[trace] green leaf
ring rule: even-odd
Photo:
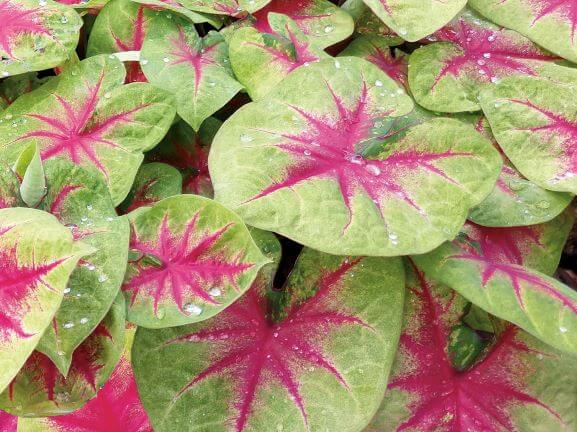
[[[576,363],[574,358],[560,353],[511,324],[503,323],[501,332],[486,335],[489,346],[480,354],[476,348],[477,357],[461,371],[452,365],[450,353],[452,348],[466,349],[468,342],[455,346],[455,339],[451,337],[453,328],[462,326],[462,319],[469,305],[464,298],[445,286],[433,282],[409,266],[403,330],[394,368],[385,397],[377,414],[364,432],[400,431],[404,430],[449,432],[454,431],[558,431],[570,429],[575,413],[572,407],[576,399],[574,389],[577,383],[573,373]]]
[[[425,0],[363,0],[383,22],[404,39],[408,41],[417,41],[434,32],[445,25],[454,18],[465,5],[467,0],[449,0],[443,1]]]
[[[320,47],[316,47],[291,19],[284,15],[269,13],[268,18],[271,28],[271,33],[261,33],[253,27],[242,28],[234,32],[229,42],[230,46],[229,53],[232,68],[239,82],[244,85],[251,98],[255,100],[261,99],[278,85],[291,72],[301,67],[307,67],[311,62],[330,57]]]
[[[149,82],[172,93],[176,97],[178,114],[197,131],[202,122],[226,104],[242,87],[233,77],[228,58],[228,47],[221,35],[212,31],[204,38],[200,38],[194,26],[184,20],[177,17],[169,19],[165,16],[159,14],[151,23],[149,32],[142,47],[140,64],[145,75]]]
[[[2,32],[0,36],[0,54],[2,58],[0,65],[0,73],[2,77],[51,68],[59,65],[68,59],[73,53],[78,41],[79,30],[82,25],[82,19],[71,7],[49,0],[1,0],[0,5],[0,22],[2,22]]]
[[[38,350],[47,355],[63,374],[67,373],[75,349],[96,327],[106,314],[119,291],[126,268],[129,234],[129,225],[127,219],[117,217],[111,198],[105,183],[102,179],[65,160],[51,160],[46,163],[46,176],[48,184],[47,194],[39,207],[55,216],[70,229],[75,238],[92,247],[94,252],[83,258],[72,274],[65,290],[63,301],[50,326],[45,332],[37,347]]]
[[[506,155],[523,175],[538,185],[548,190],[577,193],[577,122],[575,118],[577,86],[547,79],[523,76],[525,77],[512,77],[483,92],[480,99],[483,110],[489,121],[496,138]]]
[[[411,110],[412,102],[405,92],[383,72],[366,61],[349,56],[320,62],[293,72],[264,100],[244,106],[226,121],[215,138],[209,161],[216,199],[240,214],[249,225],[277,232],[308,246],[328,253],[394,256],[429,251],[457,233],[469,209],[482,201],[492,188],[500,168],[500,157],[490,144],[471,127],[452,119],[434,119],[407,129],[394,127],[397,123],[402,124]]]
[[[2,289],[0,293],[0,302],[3,306],[0,316],[0,389],[4,390],[17,373],[37,344],[60,304],[67,281],[77,262],[87,249],[80,244],[75,244],[71,233],[52,216],[39,210],[20,208],[6,208],[0,210],[0,277],[2,281]]]
[[[24,149],[33,144],[38,144],[43,161],[54,158],[65,158],[105,178],[115,204],[120,203],[128,192],[143,157],[142,152],[154,147],[164,136],[175,115],[173,98],[165,92],[146,83],[135,83],[123,86],[125,73],[122,65],[115,57],[95,56],[68,67],[60,74],[39,88],[22,96],[3,113],[4,122],[0,124],[0,158],[12,164]]]
[[[140,326],[155,328],[176,326],[204,320],[220,312],[243,294],[254,280],[258,271],[267,261],[255,245],[247,229],[237,216],[217,203],[204,197],[189,195],[178,195],[161,201],[148,210],[131,214],[132,234],[130,244],[131,252],[137,253],[129,264],[123,287],[128,303],[128,320]]]
[[[545,224],[514,228],[488,228],[468,223],[453,243],[446,243],[431,253],[413,258],[417,265],[429,278],[453,288],[473,303],[490,313],[515,324],[554,347],[566,352],[577,353],[577,292],[548,276],[557,268],[562,249],[574,219],[569,210],[556,219]]]
[[[0,407],[9,413],[24,417],[40,417],[65,414],[81,408],[87,401],[95,396],[98,391],[107,381],[119,360],[124,346],[125,307],[123,296],[119,294],[109,313],[86,340],[75,350],[71,367],[66,376],[62,375],[48,357],[35,350],[11,383],[8,389],[0,395]]]
[[[244,296],[217,316],[201,323],[159,330],[138,329],[133,350],[135,375],[144,406],[156,431],[202,431],[208,423],[213,431],[260,431],[281,430],[294,432],[323,430],[349,432],[361,430],[377,407],[385,388],[400,330],[404,280],[402,265],[399,259],[339,257],[305,249],[299,257],[281,293],[272,291],[262,275]],[[152,383],[167,383],[161,386]]]

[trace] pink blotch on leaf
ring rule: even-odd
[[[308,423],[305,402],[300,392],[299,376],[305,371],[305,366],[322,369],[348,391],[348,384],[343,376],[322,348],[324,341],[334,330],[344,326],[360,326],[372,331],[374,330],[361,319],[344,310],[335,309],[335,296],[343,285],[343,277],[362,260],[357,259],[353,261],[346,261],[335,271],[324,274],[319,281],[317,293],[312,297],[291,307],[282,321],[271,322],[266,297],[260,293],[258,284],[254,285],[243,297],[212,320],[210,325],[205,329],[170,340],[165,345],[180,343],[207,343],[213,345],[213,356],[211,365],[196,375],[174,397],[175,401],[183,396],[198,383],[214,375],[227,374],[235,381],[234,417],[230,419],[236,432],[241,432],[245,429],[255,405],[255,397],[262,386],[279,385],[284,389],[300,413],[306,427]]]
[[[555,61],[559,58],[544,53],[536,46],[529,41],[522,43],[514,41],[504,30],[495,30],[483,27],[460,17],[458,20],[434,33],[432,39],[442,42],[450,42],[459,47],[462,53],[451,57],[445,61],[432,86],[433,91],[441,79],[448,75],[458,76],[462,73],[467,73],[477,81],[486,82],[495,81],[512,74],[535,75],[534,62],[539,61]]]
[[[148,21],[144,17],[144,6],[139,6],[135,18],[130,17],[131,25],[131,32],[129,40],[124,40],[117,36],[112,29],[110,31],[119,52],[124,51],[140,51],[144,40]],[[147,82],[147,79],[142,71],[138,62],[128,62],[126,66],[127,68],[127,75],[125,81],[126,83],[137,82]]]
[[[483,359],[467,370],[458,371],[453,368],[446,349],[451,329],[458,322],[451,317],[452,300],[443,304],[422,274],[415,268],[418,284],[410,289],[416,300],[414,304],[419,313],[410,326],[400,337],[400,350],[411,362],[389,381],[389,389],[397,389],[410,394],[409,415],[397,428],[398,432],[413,430],[435,430],[451,432],[478,430],[489,432],[499,432],[503,430],[515,430],[515,425],[509,411],[520,404],[534,405],[542,408],[559,419],[558,414],[524,389],[522,384],[532,372],[517,359],[520,354],[538,355],[518,339],[518,329],[511,325],[499,336],[497,341]]]
[[[0,3],[0,47],[8,56],[13,57],[13,51],[12,53],[13,44],[18,37],[24,35],[46,35],[51,36],[51,33],[40,22],[42,17],[41,8],[26,9],[21,5],[16,2],[9,0],[2,0]]]
[[[559,19],[560,22],[569,24],[571,31],[571,44],[574,45],[577,28],[577,2],[574,0],[528,0],[528,4],[535,12],[535,17],[531,23],[532,27],[544,18],[552,15]],[[505,0],[500,3],[504,3],[509,0]]]
[[[405,87],[408,87],[408,64],[407,57],[403,55],[399,55],[395,58],[392,54],[390,48],[384,49],[376,45],[371,43],[372,47],[371,51],[366,59],[377,66],[391,78]]]
[[[244,272],[254,265],[249,263],[241,263],[238,259],[225,256],[215,245],[232,225],[227,225],[213,232],[201,231],[197,226],[199,218],[198,212],[186,225],[181,233],[172,232],[169,227],[168,217],[164,217],[158,228],[158,241],[144,241],[139,238],[137,232],[133,234],[130,244],[131,250],[142,253],[143,257],[152,256],[159,260],[159,265],[150,265],[142,258],[133,263],[137,273],[124,283],[122,289],[127,292],[131,292],[131,305],[141,296],[152,298],[155,315],[160,302],[168,299],[184,313],[184,306],[187,301],[198,300],[210,304],[219,304],[207,291],[214,286],[221,286],[226,283],[236,289],[236,279]]]

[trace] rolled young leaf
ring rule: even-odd
[[[484,112],[488,119],[496,138],[506,155],[522,174],[545,189],[577,193],[577,122],[575,117],[577,85],[555,82],[549,79],[542,79],[534,77],[510,77],[498,85],[486,90],[481,94],[480,101]]]
[[[543,430],[568,431],[575,420],[575,412],[571,409],[576,399],[574,389],[577,384],[573,371],[577,362],[574,358],[560,353],[515,326],[507,324],[496,334],[489,335],[490,346],[473,356],[464,370],[457,370],[451,358],[451,337],[458,326],[475,331],[462,324],[469,305],[465,299],[445,286],[434,283],[409,265],[408,269],[407,300],[405,306],[404,326],[394,368],[385,397],[377,414],[364,432],[400,431],[447,432],[472,430],[489,432]]]
[[[96,394],[108,379],[119,360],[124,344],[125,311],[124,298],[119,294],[112,308],[104,320],[99,324],[88,338],[75,350],[71,367],[66,376],[62,375],[48,357],[38,351],[34,351],[9,386],[0,396],[0,407],[10,413],[25,417],[38,417],[65,414],[81,407]]]
[[[514,323],[541,340],[565,352],[577,353],[577,292],[548,276],[555,271],[566,238],[572,224],[572,218],[569,210],[547,224],[513,228],[487,228],[468,223],[453,243],[446,243],[431,253],[412,257],[418,267],[430,278],[454,289],[470,301],[492,314]]]
[[[363,0],[383,22],[404,39],[408,41],[416,41],[432,33],[447,24],[466,4],[466,0],[448,0],[444,1],[430,0]]]
[[[39,210],[20,208],[6,208],[0,210],[0,300],[2,307],[0,318],[0,390],[4,390],[17,373],[37,344],[59,306],[69,277],[81,257],[90,251],[87,247],[74,242],[71,232],[58,222],[55,217]]]
[[[46,172],[48,187],[46,196],[38,207],[58,217],[59,221],[70,229],[74,237],[93,248],[93,252],[82,259],[72,274],[65,290],[63,301],[50,326],[45,332],[36,348],[51,359],[63,375],[67,373],[75,348],[92,332],[105,316],[118,293],[124,276],[128,253],[129,227],[127,219],[117,217],[111,198],[105,183],[100,177],[91,174],[77,165],[65,160],[49,160],[46,164]]]
[[[525,35],[543,47],[573,62],[577,62],[577,3],[571,0],[470,0],[469,5],[497,24],[513,29]]]
[[[0,76],[2,77],[51,68],[60,65],[72,55],[78,42],[78,37],[82,21],[79,15],[70,7],[50,0],[0,0],[0,7],[0,52],[2,60],[0,64]]]
[[[128,304],[128,320],[140,326],[155,328],[176,326],[204,320],[220,312],[238,298],[252,283],[258,271],[267,261],[254,243],[248,230],[236,215],[212,200],[192,195],[179,195],[162,200],[149,209],[130,215],[132,231],[130,246],[131,257],[122,289],[126,296]]]
[[[233,77],[228,58],[228,47],[220,33],[211,32],[204,38],[200,38],[193,24],[177,17],[169,18],[164,14],[159,14],[151,23],[149,32],[142,47],[140,63],[143,71],[149,82],[172,93],[176,97],[178,114],[197,131],[202,122],[227,103],[242,87]]]
[[[464,221],[469,208],[481,202],[493,187],[501,164],[499,155],[488,142],[471,127],[453,119],[435,119],[406,130],[402,128],[391,133],[381,134],[382,129],[411,112],[412,102],[404,90],[375,66],[364,60],[350,56],[318,62],[292,72],[266,99],[244,106],[226,121],[215,137],[209,160],[209,166],[217,200],[239,213],[249,225],[277,232],[308,246],[329,253],[392,256],[429,251],[444,241],[453,238]]]
[[[361,430],[376,409],[384,391],[400,330],[404,279],[401,263],[399,259],[337,257],[306,249],[301,254],[282,292],[271,290],[270,275],[263,273],[252,288],[239,300],[215,317],[201,323],[160,330],[138,329],[133,352],[135,376],[143,402],[156,431],[197,431],[210,430],[216,432],[229,432],[284,430],[293,432],[325,430],[351,432]],[[154,385],[162,380],[166,385]]]

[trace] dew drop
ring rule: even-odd
[[[243,134],[240,137],[241,142],[247,143],[253,141],[253,137],[249,135]]]
[[[106,221],[110,222],[114,220],[114,218],[112,217],[108,217],[107,216]]]
[[[210,82],[207,84],[211,87],[215,87],[216,85],[216,83],[214,82]]]
[[[375,176],[379,176],[381,174],[381,170],[378,166],[371,164],[367,164],[365,167],[366,171]]]
[[[388,235],[388,236],[390,240],[394,240],[398,239],[398,235],[396,233],[390,232]]]
[[[363,160],[362,156],[355,154],[356,155],[348,156],[346,158],[347,160],[352,163],[358,165],[362,165],[363,161]]]
[[[91,211],[93,210],[93,206],[90,204],[89,203],[86,207],[87,210]]]
[[[404,28],[400,28],[398,32],[401,35],[405,35],[409,32]]]
[[[88,318],[84,317],[82,318],[78,321],[82,324],[86,324],[88,322]]]
[[[212,287],[209,291],[209,295],[213,297],[218,297],[222,295],[222,292],[220,288],[216,287]]]
[[[64,356],[65,354],[66,353],[62,351],[59,351],[56,353],[60,356]]]
[[[164,63],[167,63],[171,60],[167,57],[165,57],[162,59]]]
[[[96,267],[92,264],[89,264],[86,266],[89,271],[94,271]]]
[[[485,75],[486,73],[486,71],[482,69],[479,69],[478,72],[480,75]]]
[[[491,58],[491,54],[489,53],[483,53],[483,57],[487,59]]]
[[[561,326],[560,328],[559,326],[559,331],[562,333],[567,333],[568,331],[569,330],[565,327]]]
[[[325,33],[329,33],[333,31],[334,29],[335,28],[331,25],[327,25],[326,27],[325,25],[324,31]]]
[[[64,294],[69,294],[71,292],[71,288],[70,287],[66,287],[63,291]]]
[[[278,332],[274,332],[273,335],[274,338],[277,338],[279,334]]]
[[[106,92],[104,95],[104,98],[108,99],[111,98],[111,94],[110,92]]]
[[[66,24],[68,22],[68,18],[66,16],[62,16],[60,20],[60,21],[62,24]]]
[[[380,87],[384,86],[383,85],[383,82],[379,80],[376,80],[375,82],[375,86]]]
[[[485,60],[479,59],[478,61],[477,59],[477,64],[481,66],[485,65],[486,64]]]
[[[109,278],[106,275],[102,274],[98,277],[98,281],[102,283],[103,282],[104,282]]]
[[[499,82],[499,79],[498,78],[493,76],[494,77],[491,77],[490,81],[495,84]]]
[[[68,329],[72,328],[73,326],[74,328],[74,323],[72,322],[67,322],[63,324],[63,328]]]
[[[148,60],[146,59],[141,59],[140,62],[143,66],[144,65],[148,64]]]
[[[202,312],[202,308],[197,305],[193,303],[186,303],[183,308],[186,313],[190,315],[199,316]]]
[[[493,42],[496,38],[496,36],[495,35],[492,35],[488,36],[487,40],[490,42]]]
[[[309,156],[311,155],[311,151],[309,150],[304,150],[304,155]]]
[[[40,7],[46,6],[47,2],[46,0],[40,0],[38,3]]]
[[[545,200],[543,200],[538,202],[534,205],[540,209],[546,210],[547,209],[550,207],[550,202]]]
[[[341,67],[341,65],[339,61],[337,60],[335,60],[334,64],[336,69],[340,69]]]

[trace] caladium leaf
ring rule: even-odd
[[[150,160],[163,162],[179,169],[183,177],[183,193],[190,193],[212,198],[213,194],[213,189],[208,168],[208,155],[212,141],[222,122],[211,116],[202,125],[197,133],[184,122],[180,121],[172,127],[162,143],[147,155]]]
[[[193,25],[177,17],[169,18],[162,13],[152,21],[148,35],[143,45],[140,63],[143,71],[149,82],[174,94],[176,98],[178,114],[197,131],[203,121],[227,103],[242,87],[233,77],[228,58],[228,47],[221,35],[212,31],[204,38],[200,38]]]
[[[363,0],[346,0],[342,6],[352,17],[355,24],[355,32],[361,35],[379,35],[388,38],[391,44],[398,45],[402,44],[405,41],[400,37],[372,12],[372,10],[365,4]]]
[[[0,281],[1,279],[0,301],[2,308],[0,315],[0,362],[2,369],[0,376],[0,389],[4,390],[32,352],[60,304],[67,281],[78,260],[88,251],[86,247],[74,242],[71,233],[52,216],[42,211],[22,208],[6,208],[0,210]]]
[[[186,18],[194,23],[207,23],[216,28],[220,28],[222,25],[222,21],[223,17],[220,15],[213,15],[205,13],[201,13],[193,11],[187,8],[188,2],[185,0],[181,1],[177,0],[133,0],[134,2],[142,4],[153,10],[164,10],[171,11]]]
[[[477,305],[494,315],[512,322],[558,349],[573,353],[577,352],[577,293],[568,287],[547,275],[552,274],[557,266],[562,248],[572,223],[568,211],[549,223],[527,227],[507,228],[488,228],[468,223],[454,242],[445,244],[430,254],[414,257],[415,261],[427,276],[449,286]]]
[[[538,44],[555,53],[574,62],[577,62],[577,4],[572,0],[470,0],[469,5],[496,23],[515,30],[527,36]]]
[[[395,46],[395,42],[388,38],[376,35],[364,35],[356,38],[338,55],[343,56],[353,56],[363,58],[374,64],[387,74],[391,78],[405,87],[408,87],[408,56],[400,50],[391,51],[391,46]]]
[[[460,326],[468,304],[463,298],[445,286],[436,284],[417,271],[408,268],[407,300],[405,304],[404,327],[394,369],[381,408],[365,432],[398,431],[483,431],[490,432],[535,430],[535,426],[541,430],[569,431],[575,420],[575,413],[572,407],[575,402],[575,359],[558,352],[516,327],[508,325],[500,332],[491,337],[491,344],[485,352],[473,358],[470,365],[463,370],[456,369],[451,362],[451,335],[456,326]]]
[[[208,161],[217,199],[240,214],[250,225],[280,233],[301,243],[328,253],[368,255],[397,255],[426,252],[455,235],[464,221],[468,208],[477,204],[490,192],[500,168],[500,157],[490,144],[472,128],[456,120],[438,119],[381,137],[381,128],[394,122],[396,118],[410,112],[413,102],[399,86],[375,66],[361,59],[350,57],[319,62],[293,72],[263,101],[245,105],[226,121],[215,138]]]
[[[0,396],[0,407],[10,413],[24,417],[39,417],[65,414],[81,407],[92,398],[108,379],[119,360],[124,344],[125,308],[123,295],[119,294],[106,318],[97,326],[93,332],[74,352],[72,364],[67,376],[63,376],[49,358],[38,351],[34,351],[9,386]]]
[[[273,0],[253,15],[256,20],[253,24],[256,29],[263,33],[278,33],[278,28],[273,21],[276,14],[282,14],[291,18],[305,35],[317,46],[325,48],[345,39],[353,33],[354,23],[349,14],[329,1],[325,0]]]
[[[467,0],[391,0],[363,0],[374,12],[388,26],[404,39],[408,41],[416,41],[434,32],[445,25],[458,14],[465,5]]]
[[[272,90],[292,71],[316,61],[331,57],[320,48],[314,45],[307,36],[303,34],[294,21],[284,15],[269,13],[268,18],[271,28],[270,33],[261,33],[253,27],[242,28],[234,32],[229,42],[230,46],[229,51],[231,65],[236,77],[245,88],[252,99],[257,100],[261,99]]]
[[[40,146],[42,159],[64,158],[105,177],[115,204],[120,203],[128,192],[139,165],[143,158],[141,151],[150,149],[160,141],[168,129],[175,115],[173,98],[164,91],[145,83],[135,83],[124,86],[124,67],[115,57],[95,56],[68,67],[59,75],[41,87],[21,97],[3,112],[4,122],[0,124],[0,158],[12,164],[24,149],[34,143]]]
[[[129,239],[129,224],[125,218],[118,218],[105,182],[99,177],[66,160],[51,160],[46,162],[46,174],[48,185],[47,195],[41,203],[40,208],[56,216],[60,222],[68,227],[76,238],[93,248],[93,253],[83,258],[72,274],[65,290],[63,301],[50,326],[45,332],[36,349],[47,355],[63,374],[67,373],[75,349],[96,327],[106,314],[119,291],[125,273]]]
[[[236,300],[252,283],[258,271],[267,261],[254,243],[247,229],[237,216],[217,203],[203,197],[190,195],[179,195],[161,201],[147,211],[137,212],[131,220],[132,232],[130,247],[131,256],[123,288],[128,304],[128,320],[140,326],[156,328],[180,325],[203,320],[216,314]]]
[[[19,418],[19,429],[29,432],[111,432],[115,431],[136,432],[153,432],[146,413],[139,398],[130,362],[130,351],[135,328],[126,328],[126,342],[123,355],[104,387],[99,390],[97,396],[79,410],[69,414],[43,418]]]
[[[186,0],[184,3],[188,9],[204,13],[220,15],[228,15],[234,17],[244,17],[249,13],[253,13],[262,8],[272,0]]]
[[[239,300],[212,319],[197,324],[159,330],[138,329],[133,352],[135,375],[144,405],[156,431],[200,431],[209,423],[214,431],[277,430],[298,431],[319,430],[358,431],[365,425],[376,408],[384,391],[400,328],[404,280],[401,262],[397,259],[336,257],[308,249],[301,253],[282,293],[275,292],[261,279]],[[152,385],[162,377],[165,386]],[[356,349],[350,350],[352,339]]]
[[[161,200],[182,193],[182,175],[177,169],[170,165],[158,162],[154,162],[142,165],[136,176],[135,181],[131,190],[125,201],[120,206],[124,213],[128,213],[138,208],[146,206],[151,206]]]
[[[25,204],[29,207],[35,207],[38,205],[45,194],[46,190],[46,182],[43,164],[40,156],[40,152],[36,145],[31,145],[32,152],[31,157],[27,164],[22,177],[22,181],[20,187],[20,195]]]
[[[0,110],[4,109],[14,102],[18,97],[37,88],[50,78],[45,78],[39,79],[36,73],[28,73],[26,74],[22,74],[15,76],[9,77],[0,82]]]
[[[151,20],[155,13],[141,4],[135,3],[129,0],[111,0],[98,15],[91,30],[88,42],[87,57],[99,54],[107,54],[130,51],[140,51],[142,47]],[[143,73],[138,62],[127,62],[126,82],[146,82],[146,78]]]
[[[434,42],[415,51],[410,58],[409,84],[412,92],[419,104],[428,109],[445,112],[459,112],[479,110],[478,95],[483,88],[490,87],[506,76],[517,75],[535,75],[547,73],[547,66],[553,62],[560,59],[544,51],[516,32],[500,28],[466,10],[451,23],[428,38]]]
[[[515,168],[504,154],[502,154],[504,162],[499,178],[491,194],[478,206],[472,209],[468,217],[472,221],[480,225],[500,227],[533,225],[549,221],[561,213],[571,202],[574,195],[549,191],[538,186],[521,175]],[[487,137],[502,152],[491,131],[486,118],[480,117],[476,122],[476,129]]]
[[[82,21],[78,14],[70,7],[48,0],[0,0],[0,21],[2,25],[0,32],[0,76],[5,77],[32,71],[47,69],[59,65],[72,54],[78,41],[78,36]]]
[[[575,117],[577,86],[531,77],[516,77],[505,80],[498,85],[483,92],[480,101],[496,138],[506,155],[523,175],[540,186],[550,190],[577,193],[577,123]]]

